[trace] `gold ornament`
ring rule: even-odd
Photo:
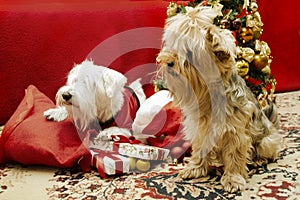
[[[259,103],[261,108],[264,109],[268,104],[267,98],[268,94],[268,93],[265,87],[263,87],[261,88],[262,92],[257,96],[257,99]]]
[[[271,51],[267,43],[263,41],[257,40],[255,42],[255,50],[260,52],[260,54],[269,55],[271,54]]]
[[[252,1],[250,8],[251,8],[252,16],[253,14],[253,19],[254,19],[256,23],[255,25],[259,27],[262,27],[263,25],[260,15],[258,11],[258,7],[257,3],[253,2]]]
[[[241,20],[238,18],[234,20],[233,19],[232,25],[235,30],[239,30],[241,28],[242,24]]]
[[[252,28],[246,27],[244,27],[240,29],[239,33],[239,37],[240,41],[244,43],[248,42],[252,40],[254,35]]]
[[[264,67],[261,71],[265,74],[270,75],[271,73],[271,68],[270,67],[272,60],[269,56],[268,61],[268,63],[266,67]]]
[[[220,27],[224,29],[229,29],[230,27],[230,21],[227,19],[224,19],[220,20]]]
[[[129,157],[130,169],[131,171],[135,169],[136,167],[136,159],[132,157]]]
[[[177,166],[178,164],[178,159],[175,158],[175,160],[174,158],[172,162],[167,165],[171,166]]]
[[[268,65],[262,69],[260,70],[265,74],[269,74],[267,75],[271,74],[271,70],[269,65]]]
[[[254,35],[255,38],[259,38],[262,33],[263,30],[262,29],[263,24],[259,13],[257,10],[258,10],[258,6],[257,3],[253,2],[252,2],[250,6],[251,12],[251,14],[246,16],[246,25],[247,27],[251,27],[253,29]]]
[[[238,73],[241,77],[243,77],[247,75],[249,71],[249,63],[247,61],[243,60],[239,60],[237,61],[235,66],[237,67]]]
[[[140,159],[136,162],[136,168],[141,172],[147,172],[150,168],[151,166],[149,161],[148,160],[144,160]]]
[[[223,16],[222,10],[223,6],[220,2],[222,0],[217,0],[210,2],[210,6],[211,4],[212,8],[218,12],[218,16]]]
[[[270,100],[273,101],[275,97],[274,98],[274,94],[276,86],[277,83],[275,79],[271,79],[272,88],[270,89],[270,93],[269,97],[270,95]]]
[[[244,0],[244,3],[243,8],[245,9],[249,6],[250,2],[249,0]]]
[[[170,17],[175,16],[177,14],[178,6],[176,3],[172,2],[170,2],[167,8],[167,16]]]
[[[258,69],[261,70],[268,65],[268,56],[266,55],[260,54],[256,54],[254,57],[253,61],[252,62],[253,66]]]
[[[246,47],[244,48],[239,46],[237,50],[237,54],[238,58],[242,58],[248,62],[251,63],[254,58],[255,53],[254,50],[248,47]]]

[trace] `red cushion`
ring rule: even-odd
[[[76,129],[70,120],[66,120],[62,122],[55,122],[47,121],[43,116],[43,112],[51,107],[55,107],[54,103],[34,86],[30,85],[25,92],[25,96],[20,104],[5,126],[0,139],[0,163],[11,162],[16,162],[26,164],[38,164],[61,167],[71,167],[75,165],[82,156],[89,153],[82,143]]]

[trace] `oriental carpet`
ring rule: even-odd
[[[163,165],[147,173],[133,174],[111,177],[107,179],[103,179],[98,175],[97,171],[92,171],[88,173],[83,173],[79,168],[63,169],[41,166],[27,166],[16,164],[10,164],[0,167],[0,199],[4,200],[21,199],[25,200],[62,199],[105,199],[109,200],[120,199],[222,199],[289,199],[291,200],[300,199],[300,91],[276,94],[276,103],[278,108],[281,125],[281,133],[284,137],[284,146],[277,161],[269,164],[262,167],[250,169],[245,191],[232,194],[224,191],[220,183],[220,179],[222,171],[220,168],[212,168],[209,173],[209,176],[194,180],[184,181],[177,178],[178,171],[183,167],[181,163],[176,166]]]

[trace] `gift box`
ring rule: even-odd
[[[92,156],[90,157],[92,158],[91,162],[92,166],[93,166],[97,169],[100,176],[105,178],[107,173],[107,175],[111,175],[127,173],[130,171],[130,162],[129,158],[121,155],[115,154],[111,154],[113,153],[109,152],[98,150],[90,150]]]
[[[146,145],[137,140],[133,137],[128,138],[122,135],[112,135],[109,137],[104,136],[100,133],[95,130],[89,130],[84,140],[84,144],[89,147],[91,153],[90,158],[86,157],[82,158],[80,162],[81,167],[84,171],[88,171],[90,166],[95,167],[98,171],[101,177],[105,178],[109,175],[113,175],[127,173],[131,171],[136,169],[141,172],[147,172],[151,167],[150,161],[157,161],[159,162],[167,159],[171,150],[167,149]],[[131,170],[131,165],[133,161],[136,162]]]
[[[166,160],[171,150],[142,144],[121,143],[112,141],[108,141],[104,144],[103,142],[98,143],[94,141],[94,142],[90,143],[90,147],[96,149],[102,150],[105,151],[116,152],[121,155],[131,157],[147,160]]]

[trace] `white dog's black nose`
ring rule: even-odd
[[[72,95],[68,92],[66,92],[62,94],[62,98],[66,101],[70,100],[72,97]]]

